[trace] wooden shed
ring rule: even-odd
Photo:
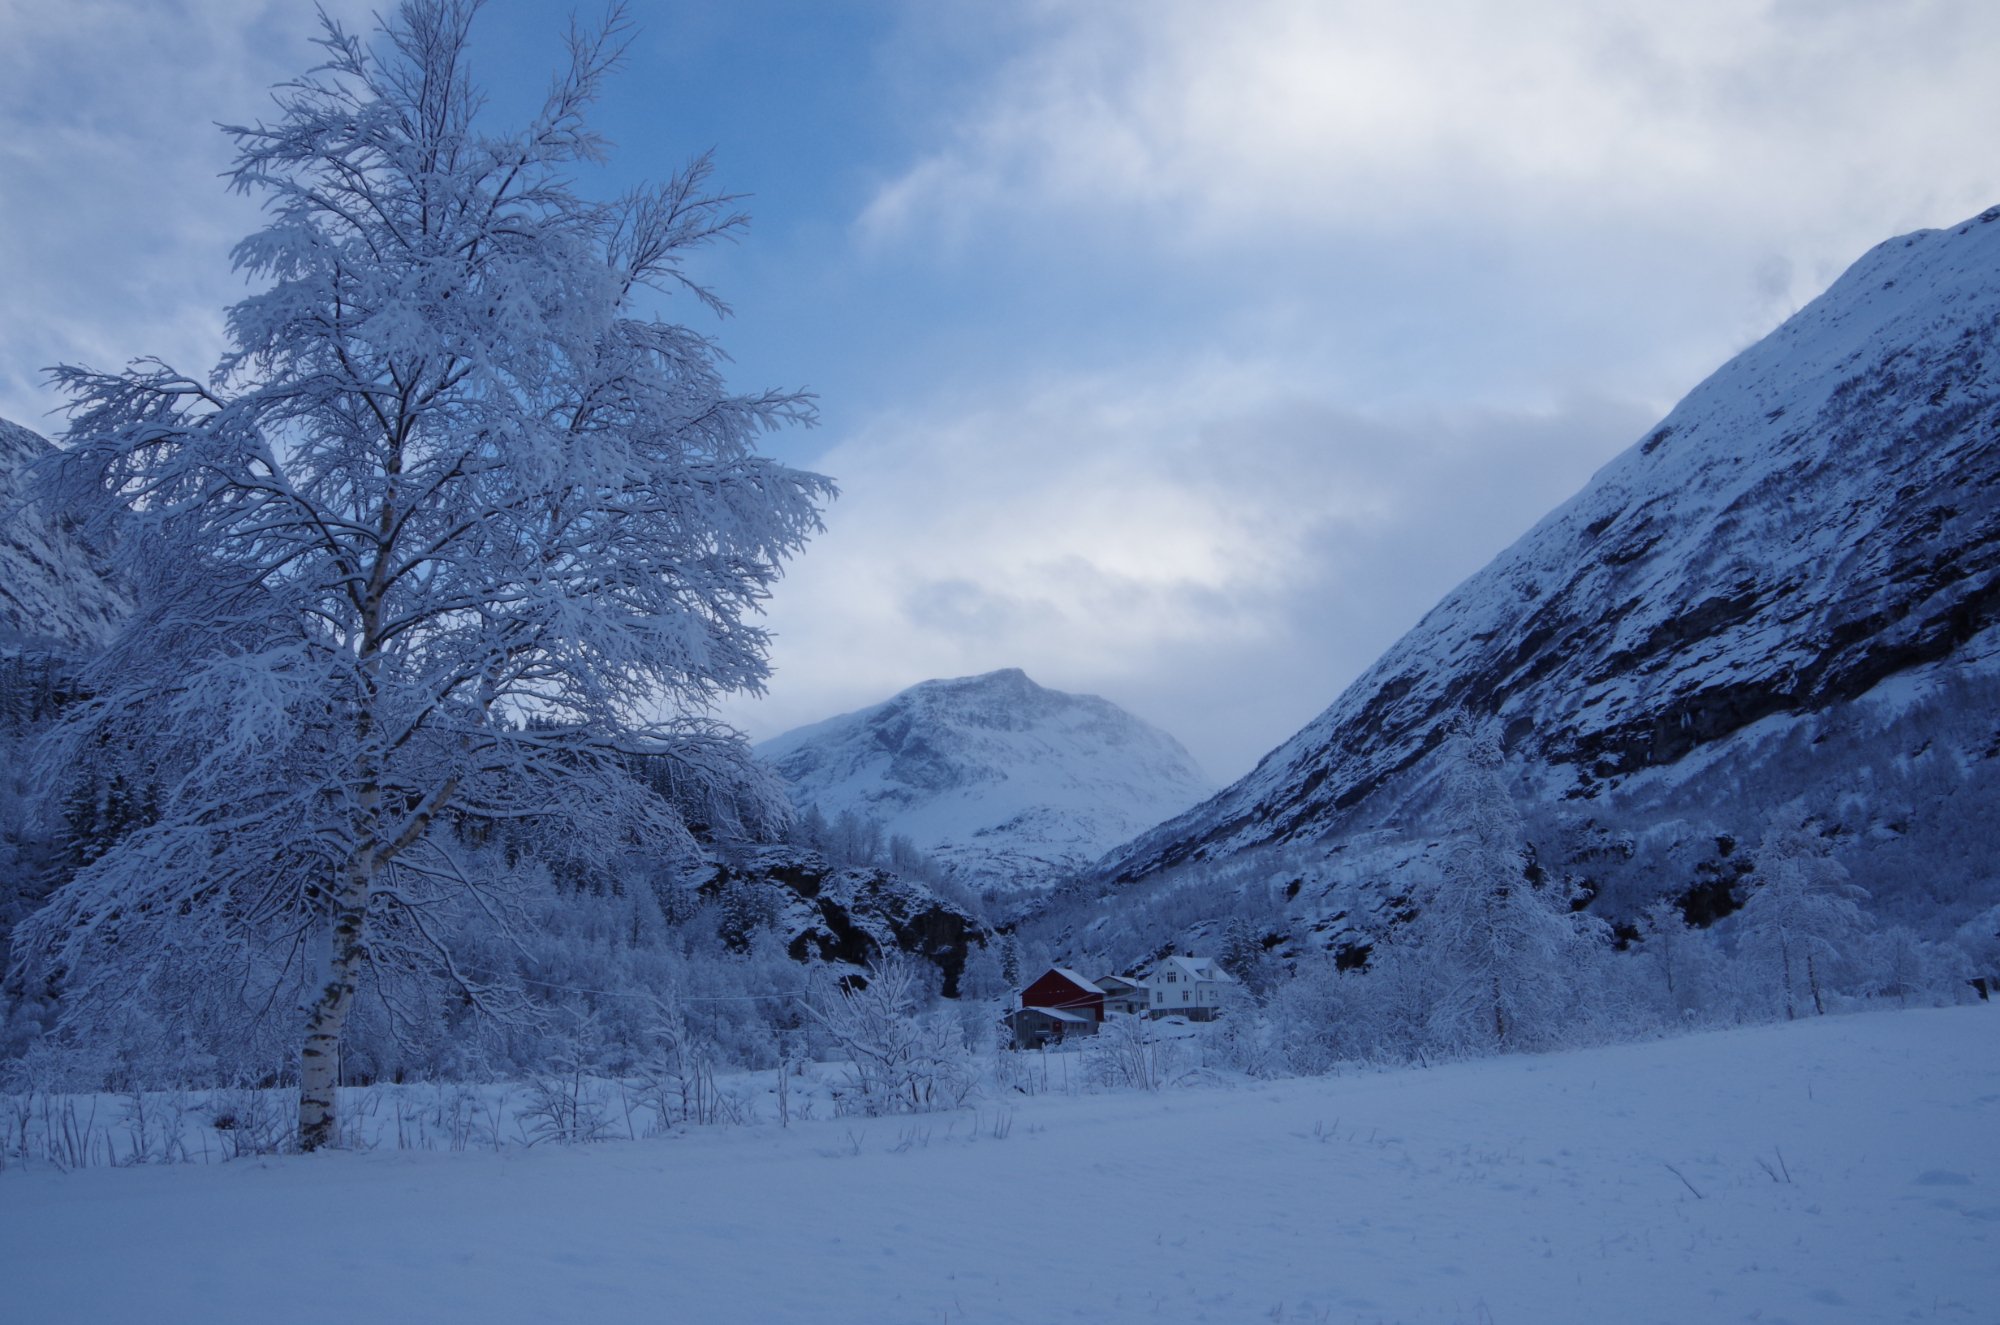
[[[1099,1022],[1087,1014],[1062,1009],[1039,1007],[1022,1007],[1008,1012],[1004,1019],[1011,1032],[1013,1047],[1030,1051],[1052,1043],[1059,1044],[1071,1036],[1097,1034]]]

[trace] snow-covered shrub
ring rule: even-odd
[[[897,955],[871,963],[864,974],[839,981],[823,971],[814,974],[806,1006],[809,1014],[849,1061],[848,1089],[839,1096],[840,1108],[872,1116],[959,1107],[971,1093],[978,1078],[956,1016],[945,1010],[919,1011],[918,1001],[923,984],[918,964]]]
[[[699,1126],[741,1120],[739,1107],[717,1085],[716,1077],[721,1058],[715,1042],[691,1023],[681,1003],[672,996],[660,1003],[649,1031],[647,1051],[634,1070],[636,1095],[655,1116],[649,1132],[663,1132],[678,1124]]]
[[[1156,1022],[1142,1016],[1112,1014],[1085,1049],[1087,1069],[1092,1080],[1098,1084],[1156,1092],[1184,1071],[1186,1055],[1179,1042],[1164,1035]]]
[[[1381,976],[1365,971],[1341,971],[1329,957],[1305,960],[1297,974],[1275,988],[1269,1007],[1278,1059],[1292,1072],[1305,1075],[1325,1074],[1341,1062],[1370,1059],[1379,1053],[1380,1019],[1376,988]]]
[[[295,1145],[293,1101],[285,1098],[280,1091],[255,1088],[230,1088],[212,1092],[208,1106],[210,1125],[218,1139],[225,1159],[282,1153]]]
[[[517,1115],[517,1124],[529,1145],[549,1140],[564,1145],[608,1139],[612,1134],[609,1086],[599,1074],[606,1047],[594,1017],[586,1011],[570,1010],[549,1034],[543,1068],[530,1074],[526,1083],[526,1098]]]

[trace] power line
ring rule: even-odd
[[[550,990],[591,995],[600,997],[645,999],[657,1002],[691,1003],[750,1002],[793,1000],[802,1002],[806,996],[805,991],[783,991],[766,994],[727,996],[675,996],[671,998],[645,991],[608,991],[542,981],[526,977],[515,977],[522,983]]]

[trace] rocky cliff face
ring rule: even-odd
[[[101,646],[130,605],[124,593],[108,579],[103,559],[44,511],[22,505],[27,470],[54,451],[47,441],[27,429],[0,418],[0,649],[27,646],[54,647],[67,653]]]
[[[105,642],[132,606],[126,594],[109,577],[105,559],[50,513],[24,502],[32,466],[52,455],[55,448],[30,430],[0,419],[0,969],[6,968],[12,928],[41,902],[61,875],[63,848],[59,827],[73,832],[78,826],[41,821],[31,810],[32,766],[30,755],[37,737],[76,694],[76,665]]]
[[[940,972],[942,994],[955,998],[972,947],[985,944],[989,935],[976,919],[919,884],[882,869],[838,868],[814,852],[776,845],[747,848],[715,863],[696,887],[701,896],[724,906],[724,942],[747,949],[759,928],[776,932],[793,961],[843,962],[858,966],[897,951],[933,963]]]
[[[975,677],[924,682],[877,706],[786,733],[757,748],[790,784],[795,803],[835,819],[845,811],[874,820],[938,859],[962,882],[989,891],[1033,890],[1091,863],[1109,847],[1193,803],[1211,788],[1187,753],[1173,738],[1104,700],[1045,689],[1015,669]]]
[[[2000,605],[2000,207],[1953,229],[1899,237],[1869,252],[1819,299],[1715,373],[1583,490],[1445,599],[1317,719],[1220,795],[1112,853],[1102,874],[1118,882],[1262,847],[1311,845],[1322,859],[1441,830],[1427,806],[1453,724],[1493,725],[1502,735],[1516,798],[1552,826],[1548,853],[1588,874],[1586,858],[1649,859],[1645,842],[1664,833],[1684,858],[1650,885],[1670,892],[1721,866],[1716,841],[1752,837],[1776,803],[1803,797],[1855,845],[1908,837],[1946,788],[1986,795],[1995,741]],[[1902,787],[1935,761],[1936,794]],[[1365,902],[1366,885],[1349,880],[1341,906]]]

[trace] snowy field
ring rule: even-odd
[[[665,1139],[463,1152],[403,1150],[59,1172],[45,1165],[0,1174],[0,1317],[10,1322],[805,1322],[1282,1321],[1377,1322],[2000,1322],[2000,1007],[1854,1015],[1595,1050],[1375,1074],[1146,1093],[1020,1095],[950,1115],[694,1129]]]

